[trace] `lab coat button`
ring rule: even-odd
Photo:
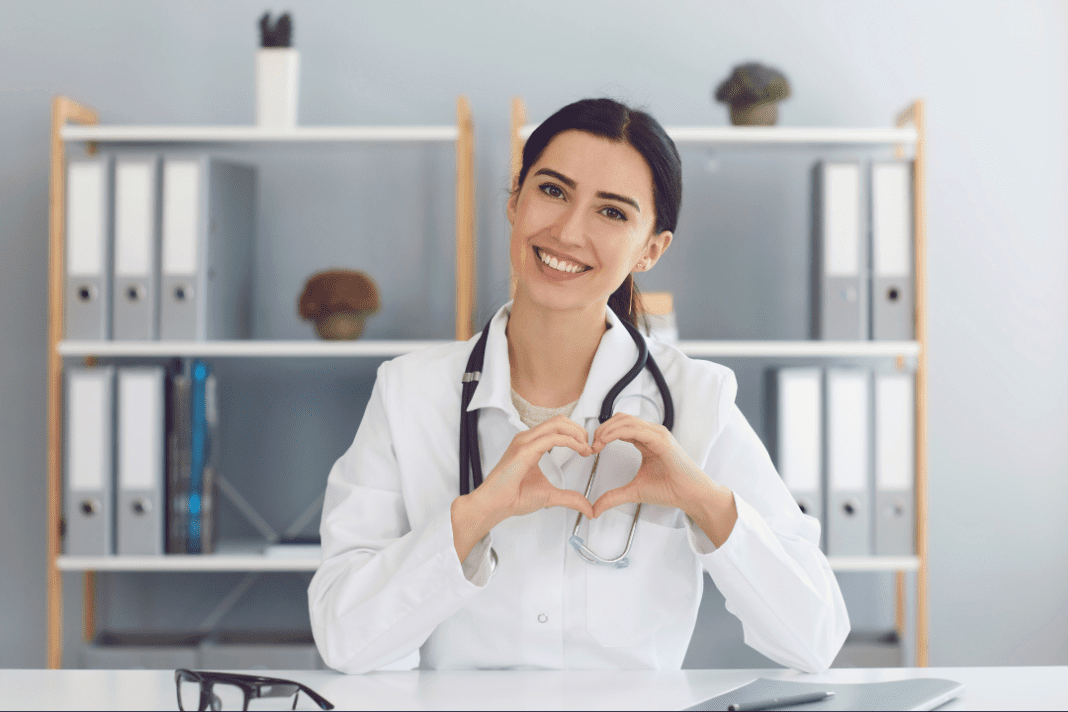
[[[538,617],[538,621],[542,623],[548,622],[547,621],[547,616],[544,614],[539,614]]]

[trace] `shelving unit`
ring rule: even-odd
[[[468,339],[474,331],[475,294],[473,126],[467,100],[459,98],[456,126],[339,126],[270,130],[244,126],[99,126],[95,111],[62,96],[54,99],[52,110],[49,234],[48,467],[48,666],[62,666],[62,571],[83,571],[83,634],[88,641],[95,632],[95,571],[245,572],[314,571],[319,563],[316,559],[271,557],[262,554],[262,543],[224,542],[216,554],[192,556],[128,557],[75,557],[62,555],[63,360],[127,359],[189,357],[250,359],[389,358],[443,342],[410,340],[344,342],[255,340],[207,342],[175,342],[63,341],[64,292],[66,143],[82,143],[90,154],[101,144],[169,146],[375,142],[454,142],[456,146],[456,339]],[[927,665],[926,404],[925,158],[922,102],[917,102],[899,116],[897,129],[667,127],[676,142],[745,147],[891,146],[914,147],[914,200],[916,340],[904,342],[746,341],[681,341],[679,347],[689,356],[711,358],[817,358],[830,357],[914,359],[916,364],[916,557],[829,557],[835,571],[897,571],[897,618],[899,631],[904,629],[905,572],[917,572],[916,636],[918,665]],[[522,142],[531,132],[521,100],[516,99],[512,111],[513,173],[518,170]]]
[[[331,342],[315,341],[262,341],[176,342],[64,341],[65,217],[66,143],[83,143],[87,153],[94,154],[100,145],[175,148],[183,145],[208,150],[226,146],[258,144],[453,142],[456,148],[456,340],[470,339],[475,327],[475,215],[473,122],[467,98],[458,98],[456,124],[444,126],[320,126],[277,130],[248,126],[99,126],[96,111],[61,95],[52,101],[49,230],[48,464],[48,507],[47,648],[49,669],[62,665],[62,571],[83,571],[83,636],[89,641],[95,633],[95,571],[216,572],[310,572],[318,568],[318,559],[300,555],[276,556],[263,553],[264,542],[221,542],[216,553],[208,555],[123,556],[80,557],[62,555],[63,408],[63,359],[132,358],[208,357],[221,358],[313,358],[392,357],[442,342],[415,340]],[[232,605],[240,591],[235,590],[219,610]]]
[[[916,410],[915,415],[915,473],[916,555],[903,557],[828,557],[833,570],[840,571],[896,571],[896,626],[900,637],[905,631],[906,572],[916,572],[916,613],[915,620],[916,664],[924,668],[928,664],[927,533],[927,454],[926,431],[927,358],[926,209],[926,156],[923,100],[917,100],[897,116],[893,128],[754,127],[664,126],[675,143],[747,148],[893,147],[898,158],[905,158],[908,146],[913,148],[913,212],[915,308],[915,340],[904,342],[861,341],[857,342],[811,341],[680,341],[678,347],[691,357],[760,357],[894,358],[898,368],[904,368],[906,359],[915,359]],[[521,166],[523,145],[537,125],[528,123],[524,102],[518,97],[512,101],[511,124],[511,175],[517,175]]]

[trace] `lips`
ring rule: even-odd
[[[535,246],[533,249],[536,256],[541,262],[551,269],[562,273],[579,274],[593,268],[561,255],[552,254],[541,248]]]

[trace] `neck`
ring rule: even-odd
[[[574,402],[581,396],[596,350],[607,327],[605,317],[606,302],[598,302],[578,310],[561,310],[547,309],[532,302],[517,291],[507,326],[508,349],[512,388],[532,405],[555,408]]]

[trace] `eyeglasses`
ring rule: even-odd
[[[282,698],[293,695],[293,703],[291,709],[295,709],[300,691],[310,697],[322,710],[332,710],[334,705],[303,684],[291,680],[234,673],[225,673],[176,669],[175,674],[179,710],[248,710],[250,700],[262,698]]]

